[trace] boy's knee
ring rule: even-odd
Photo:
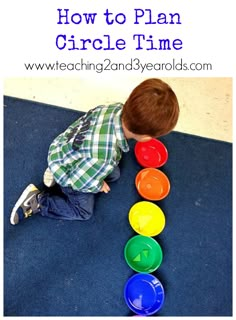
[[[83,193],[85,194],[80,193],[77,198],[76,201],[75,210],[76,208],[76,215],[78,220],[88,220],[93,216],[94,210],[95,198],[94,194],[89,194]]]
[[[90,212],[90,211],[81,210],[80,215],[80,216],[82,219],[83,220],[89,220],[93,215],[93,211]]]
[[[77,216],[78,220],[89,220],[93,215],[94,209],[94,205],[92,205],[89,207],[87,206],[86,208],[79,206],[77,213]]]

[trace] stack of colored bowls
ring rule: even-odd
[[[156,139],[152,139],[146,142],[137,142],[135,146],[135,155],[138,162],[143,168],[136,176],[135,183],[138,193],[145,199],[153,201],[163,200],[170,192],[170,183],[168,178],[161,170],[157,169],[162,166],[167,162],[168,158],[168,152],[164,144],[160,141]]]
[[[161,208],[150,201],[156,201],[164,199],[170,193],[170,183],[168,178],[162,171],[156,168],[164,165],[167,161],[168,157],[168,152],[163,143],[156,139],[153,139],[147,142],[137,142],[135,146],[135,155],[138,162],[144,169],[140,170],[136,176],[135,181],[135,185],[139,194],[146,201],[141,201],[134,204],[131,208],[128,216],[130,224],[134,231],[139,234],[129,239],[124,249],[124,257],[129,267],[137,273],[127,280],[125,285],[124,292],[125,301],[127,305],[136,315],[145,316],[156,314],[162,308],[164,301],[164,289],[159,279],[152,275],[161,265],[163,258],[163,253],[160,245],[153,237],[159,235],[163,230],[165,226],[165,216]]]

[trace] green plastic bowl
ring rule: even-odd
[[[134,271],[142,273],[151,273],[155,271],[162,263],[163,255],[161,247],[157,241],[151,237],[141,235],[137,235],[128,240],[124,249],[124,253],[125,259],[127,263]]]

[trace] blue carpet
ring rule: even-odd
[[[122,158],[121,165],[122,175],[119,181],[111,184],[112,191],[108,194],[98,194],[95,213],[91,220],[84,222],[58,221],[36,216],[29,219],[16,226],[11,226],[9,222],[9,214],[15,202],[25,186],[31,182],[42,188],[42,176],[46,165],[47,151],[51,140],[82,114],[75,111],[5,96],[4,101],[4,281],[4,316],[130,316],[134,314],[128,309],[123,298],[123,289],[126,282],[134,273],[124,261],[123,250],[127,240],[135,234],[128,222],[128,213],[131,206],[142,199],[137,193],[134,184],[135,175],[141,168],[136,162],[133,151],[134,141],[130,142],[131,151]],[[154,274],[162,283],[165,289],[166,297],[164,305],[157,315],[162,316],[232,316],[232,144],[176,132],[172,133],[160,139],[166,146],[169,152],[169,160],[162,169],[168,176],[171,182],[171,191],[168,197],[157,203],[166,214],[166,226],[162,233],[156,237],[163,249],[164,254],[163,263]]]

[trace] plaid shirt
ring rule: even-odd
[[[102,187],[104,179],[109,175],[118,164],[121,158],[122,152],[129,152],[129,147],[124,135],[121,123],[121,110],[123,105],[119,103],[108,106],[99,106],[91,110],[77,120],[71,125],[53,141],[49,148],[48,159],[48,163],[49,167],[52,172],[57,183],[64,187],[71,187],[75,190],[83,192],[88,192],[95,193],[99,192]]]

